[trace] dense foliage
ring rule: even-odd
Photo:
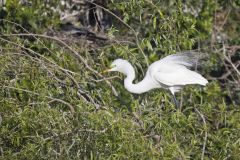
[[[105,34],[105,38],[90,41],[83,36],[76,37],[61,31],[61,12],[67,9],[66,4],[55,1],[43,2],[36,0],[27,1],[7,0],[5,5],[2,4],[0,11],[0,109],[0,159],[7,159],[239,159],[240,155],[240,14],[240,4],[238,0],[226,2],[213,0],[203,1],[187,1],[173,0],[167,1],[151,0],[109,1],[103,10],[111,18],[112,26],[104,33],[100,31],[99,35]],[[156,90],[140,95],[131,94],[125,90],[122,81],[123,75],[115,73],[107,74],[101,72],[108,67],[112,60],[119,57],[129,60],[135,67],[138,77],[135,82],[140,81],[143,77],[148,65],[164,56],[186,50],[192,50],[207,53],[207,60],[197,69],[210,81],[206,87],[194,86],[187,86],[176,96],[182,106],[176,111],[170,92],[162,90]],[[78,6],[82,4],[75,2]]]

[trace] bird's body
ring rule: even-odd
[[[112,68],[108,71],[117,71],[121,72],[127,76],[124,81],[124,85],[127,90],[132,93],[139,94],[143,93],[156,88],[160,88],[169,89],[173,95],[176,104],[176,100],[174,94],[174,93],[180,90],[184,86],[190,84],[197,84],[205,86],[209,82],[198,73],[189,69],[191,67],[197,62],[196,54],[189,52],[187,53],[183,53],[171,55],[164,58],[151,64],[149,67],[143,80],[137,84],[133,84],[133,80],[135,79],[135,73],[134,69],[131,64],[127,61],[122,59],[116,59],[112,64]]]

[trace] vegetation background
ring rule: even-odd
[[[0,159],[128,159],[239,159],[240,155],[240,11],[240,0],[223,1],[219,0],[187,0],[129,0],[125,1],[115,0],[70,0],[66,1],[62,0],[7,0],[0,3],[0,131]],[[120,57],[129,60],[135,67],[138,76],[136,82],[142,79],[148,65],[164,56],[187,50],[207,53],[207,58],[201,67],[195,68],[209,80],[209,84],[203,88],[199,86],[187,86],[176,96],[182,106],[176,111],[169,92],[161,90],[156,90],[140,95],[134,95],[127,92],[124,88],[121,74],[104,74],[100,73],[108,67],[112,60]]]

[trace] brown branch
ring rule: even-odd
[[[237,68],[233,63],[231,60],[231,58],[227,55],[226,54],[226,49],[224,45],[223,46],[223,55],[227,62],[230,63],[230,64],[237,74],[240,76],[240,73]]]
[[[51,101],[48,102],[49,104],[55,102],[59,102],[69,107],[69,110],[70,108],[71,113],[75,113],[74,107],[67,102],[60,99],[54,98],[51,97]]]

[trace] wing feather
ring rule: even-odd
[[[156,81],[158,81],[158,82],[168,86],[181,86],[189,84],[198,84],[203,85],[205,86],[208,82],[206,79],[196,72],[189,70],[186,68],[179,68],[181,69],[176,69],[175,72],[157,72],[153,75]]]
[[[203,53],[193,52],[183,52],[181,53],[173,54],[166,57],[160,60],[159,62],[170,64],[176,64],[181,65],[187,67],[193,67],[197,65],[199,61],[203,59],[205,55]]]
[[[206,79],[196,72],[189,70],[188,68],[195,66],[198,62],[199,59],[203,58],[202,54],[201,54],[194,52],[184,52],[182,53],[181,53],[170,55],[160,60],[155,62],[149,66],[149,68],[148,72],[152,78],[160,84],[163,85],[170,87],[171,86],[181,86],[189,84],[196,84],[205,85],[209,82]]]

